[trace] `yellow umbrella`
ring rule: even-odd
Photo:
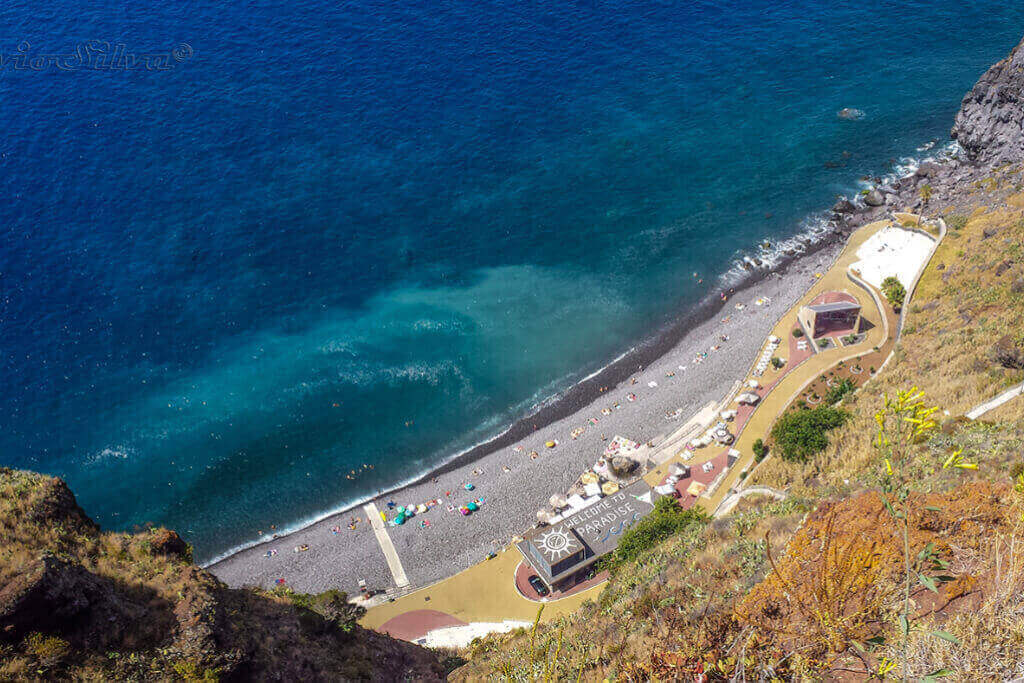
[[[554,448],[556,444],[554,441],[550,440],[545,443],[546,447],[550,449],[550,448]]]
[[[589,471],[584,473],[581,477],[581,482],[584,484],[598,483],[599,479],[598,475],[591,471]]]
[[[613,482],[605,482],[602,486],[602,490],[605,495],[612,495],[619,491],[619,487],[618,483]]]

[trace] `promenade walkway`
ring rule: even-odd
[[[405,588],[409,586],[409,581],[396,550],[389,536],[385,525],[375,504],[369,502],[364,508],[393,577],[395,584],[398,588]]]

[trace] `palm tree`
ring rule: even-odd
[[[918,216],[918,227],[920,227],[923,214],[926,209],[927,205],[933,194],[933,188],[928,184],[924,184],[919,190],[919,194],[922,200],[922,209]]]

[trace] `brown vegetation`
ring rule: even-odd
[[[391,678],[441,679],[444,672],[436,656],[428,651],[357,627],[342,594],[316,596],[229,589],[212,575],[191,563],[191,550],[173,530],[151,529],[135,535],[104,533],[81,511],[68,487],[59,479],[0,467],[0,679],[180,680],[253,679],[312,680]]]

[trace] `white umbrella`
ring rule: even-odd
[[[548,523],[553,516],[551,512],[541,509],[543,510],[538,510],[536,517],[539,522]]]
[[[550,505],[554,508],[558,509],[563,508],[567,505],[567,501],[564,495],[556,493],[551,496],[549,500]]]

